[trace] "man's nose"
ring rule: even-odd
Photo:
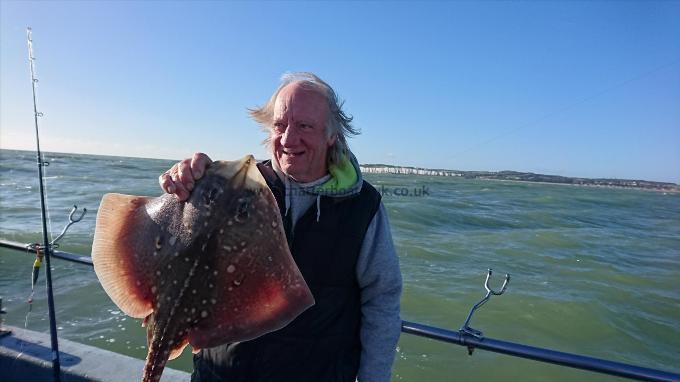
[[[290,147],[296,145],[299,141],[299,134],[297,130],[294,126],[289,125],[285,130],[281,137],[281,143],[283,146]]]

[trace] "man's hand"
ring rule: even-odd
[[[190,194],[194,187],[194,182],[203,176],[207,167],[213,162],[205,153],[195,153],[192,158],[188,158],[181,161],[172,166],[169,170],[159,176],[159,182],[160,186],[166,193],[175,194],[180,201],[184,201],[188,199]]]

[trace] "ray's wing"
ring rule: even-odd
[[[153,233],[159,230],[158,226],[149,219],[145,211],[147,204],[154,198],[117,194],[106,194],[103,198],[98,211],[92,251],[92,259],[96,273],[104,289],[118,307],[127,315],[137,318],[143,318],[151,314],[153,309],[148,278],[143,274],[146,267],[139,252],[153,252]],[[142,232],[149,233],[151,238],[140,238]]]
[[[210,245],[214,259],[212,277],[205,279],[217,285],[207,285],[208,289],[215,289],[219,295],[213,297],[210,315],[203,319],[189,331],[189,343],[196,349],[216,346],[224,343],[248,340],[283,327],[315,302],[289,251],[277,205],[269,188],[260,190],[248,209],[247,216],[228,218],[220,229],[224,233],[213,238]]]

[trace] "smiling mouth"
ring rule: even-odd
[[[302,155],[306,152],[304,151],[300,151],[294,152],[292,151],[282,150],[283,154],[290,157],[297,157]]]

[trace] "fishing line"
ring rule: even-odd
[[[529,122],[522,124],[515,128],[506,131],[486,140],[473,145],[465,149],[452,154],[449,158],[455,158],[461,155],[469,152],[486,145],[499,139],[505,137],[543,121],[558,114],[563,113],[612,91],[625,86],[631,83],[647,77],[657,72],[677,64],[680,60],[673,60],[661,65],[608,87],[577,100],[563,107],[547,113]]]

